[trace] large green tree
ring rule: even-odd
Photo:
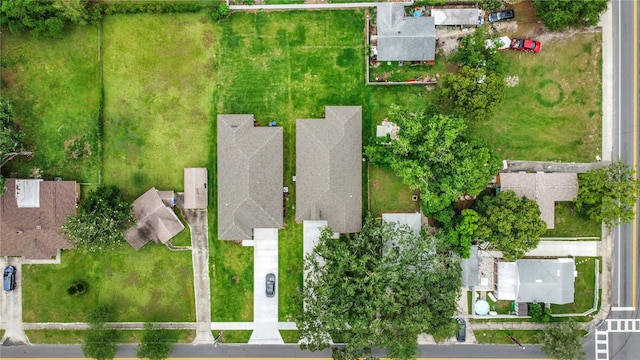
[[[89,1],[83,0],[2,0],[0,6],[0,27],[7,27],[11,33],[17,33],[29,30],[34,37],[41,37],[42,35],[57,36],[62,34],[65,23],[69,21],[74,23],[81,24],[86,23],[87,17],[87,9],[86,5]]]
[[[12,106],[7,100],[0,98],[0,169],[8,162],[19,156],[32,156],[33,152],[26,150],[23,145],[24,134],[19,129],[14,120]],[[4,194],[4,190],[5,180],[4,178],[0,173],[0,195]]]
[[[562,322],[549,325],[543,331],[537,340],[542,346],[542,351],[547,355],[555,359],[562,360],[582,360],[586,358],[582,344],[582,336],[580,327],[576,322],[572,321]]]
[[[487,195],[482,197],[475,206],[480,217],[478,221],[477,236],[490,243],[498,250],[503,252],[503,256],[508,259],[514,259],[523,257],[525,253],[538,245],[540,236],[546,231],[546,223],[540,218],[541,212],[536,202],[525,197],[519,198],[514,191],[501,191],[498,196]]]
[[[132,225],[134,219],[131,213],[131,204],[123,199],[119,189],[115,186],[106,186],[102,185],[91,191],[87,197],[78,205],[78,216],[69,217],[69,221],[62,226],[63,233],[77,248],[92,251],[106,250],[124,242],[124,231]]]
[[[153,360],[162,360],[168,358],[173,347],[173,343],[170,339],[170,334],[169,330],[161,328],[150,323],[146,323],[143,332],[141,341],[136,351],[136,354],[138,358]]]
[[[435,216],[444,223],[450,223],[453,213],[449,208],[461,195],[468,194],[474,196],[479,194],[490,180],[502,168],[502,161],[495,152],[488,147],[479,139],[468,136],[466,123],[460,118],[441,115],[429,116],[423,109],[412,113],[393,104],[389,110],[389,120],[397,124],[400,128],[397,139],[391,141],[389,137],[379,137],[373,140],[371,145],[365,146],[365,154],[374,166],[394,171],[411,189],[420,189],[421,208],[426,216]]]
[[[498,46],[487,47],[484,41],[489,40],[497,43],[498,39],[488,33],[485,26],[480,26],[472,33],[462,38],[458,47],[453,53],[450,58],[451,61],[457,63],[462,67],[483,68],[492,73],[503,74],[505,69],[505,64],[500,53],[497,50]]]
[[[409,227],[381,221],[372,217],[366,217],[360,233],[333,239],[331,229],[323,228],[318,244],[304,262],[306,277],[303,291],[304,311],[296,320],[300,336],[304,343],[302,347],[314,351],[329,347],[330,341],[343,342],[346,346],[333,348],[335,357],[353,359],[370,355],[373,347],[389,348],[388,356],[394,358],[413,358],[417,353],[417,334],[437,332],[444,328],[450,328],[455,310],[455,303],[461,283],[459,262],[449,254],[437,251],[440,239],[426,234],[416,235]]]
[[[477,212],[471,209],[464,209],[459,216],[454,219],[454,226],[446,230],[446,235],[448,243],[451,249],[459,254],[463,258],[469,258],[471,245],[476,235],[478,224],[480,218]]]
[[[117,350],[116,345],[117,334],[115,330],[106,328],[105,323],[111,319],[112,315],[112,309],[104,305],[98,305],[90,311],[88,315],[90,327],[85,333],[84,343],[82,345],[82,349],[85,356],[98,360],[110,360],[114,358]]]
[[[592,170],[579,176],[579,188],[576,206],[578,212],[586,215],[593,220],[604,223],[607,227],[611,228],[622,223],[630,223],[634,217],[634,206],[636,202],[636,195],[640,187],[640,181],[636,178],[632,167],[621,161],[617,161],[607,166]]]
[[[490,119],[494,114],[498,107],[502,105],[505,95],[506,83],[502,76],[497,72],[489,71],[485,68],[473,68],[469,66],[463,66],[457,74],[452,72],[444,74],[439,82],[439,89],[437,95],[440,110],[446,113],[451,113],[461,117],[469,121],[480,121]]]
[[[569,27],[582,26],[592,26],[597,24],[601,15],[607,8],[608,0],[582,0],[578,1],[572,0],[534,0],[533,3],[537,15],[541,17],[545,25],[549,30],[556,31],[563,30]]]

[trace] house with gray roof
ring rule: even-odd
[[[326,106],[324,119],[298,119],[296,125],[296,220],[328,220],[328,226],[335,232],[342,233],[352,233],[360,231],[362,226],[362,108],[358,106]]]
[[[397,3],[380,3],[377,8],[377,58],[381,61],[429,61],[435,59],[435,50],[436,40],[435,23],[433,17],[416,17],[406,16],[404,5]]]
[[[254,127],[254,117],[250,114],[226,114],[217,116],[217,156],[218,238],[222,240],[253,240],[253,228],[281,228],[283,224],[283,127]]]
[[[547,229],[554,229],[555,215],[555,202],[562,201],[572,201],[576,199],[578,191],[578,179],[576,173],[545,173],[543,172],[531,173],[520,172],[516,173],[505,173],[499,174],[501,191],[512,190],[520,197],[524,196],[537,202],[541,212],[541,218],[547,225]]]
[[[477,8],[443,8],[441,9],[431,9],[431,15],[433,18],[436,26],[478,26],[481,18],[481,10]]]
[[[520,303],[529,303],[536,302],[556,304],[566,304],[574,302],[574,292],[575,264],[572,258],[559,258],[557,259],[520,259],[513,262],[497,262],[498,273],[496,297],[500,300],[514,300]]]
[[[184,229],[184,226],[175,213],[172,208],[175,199],[173,191],[159,191],[152,187],[146,192],[135,200],[132,205],[132,212],[137,220],[137,224],[125,233],[125,239],[134,249],[138,250],[151,241],[161,244],[165,244],[172,238]]]

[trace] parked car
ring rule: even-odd
[[[541,49],[541,42],[529,39],[523,39],[515,38],[511,40],[510,48],[514,50],[531,52],[538,53]]]
[[[3,287],[5,291],[10,291],[15,289],[15,282],[16,270],[14,266],[9,265],[4,269],[3,278]]]
[[[269,297],[274,297],[275,293],[275,275],[271,273],[270,273],[266,275],[266,296]]]
[[[465,319],[457,318],[458,326],[458,331],[456,337],[457,341],[460,342],[465,342],[466,340],[466,323]]]
[[[513,19],[515,16],[514,10],[510,9],[505,9],[507,10],[495,11],[497,12],[492,12],[489,14],[488,21],[491,23],[502,21],[507,21]]]

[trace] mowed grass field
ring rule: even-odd
[[[64,251],[59,265],[28,265],[22,267],[23,303],[23,321],[28,322],[63,322],[86,321],[88,311],[100,304],[106,304],[114,309],[114,321],[195,321],[195,303],[193,287],[193,275],[190,252],[172,252],[165,247],[152,243],[136,252],[128,243],[106,254],[102,253],[87,253],[79,251]],[[88,290],[84,295],[72,296],[67,293],[68,286],[80,279],[88,284]]]
[[[183,190],[183,167],[203,167],[207,164],[209,149],[213,141],[209,132],[214,69],[215,49],[213,26],[205,13],[194,14],[144,14],[107,16],[104,21],[103,50],[104,74],[104,174],[105,183],[118,185],[129,198],[134,199],[152,186],[158,189]]]
[[[601,153],[601,124],[602,120],[601,107],[602,98],[601,87],[601,33],[582,33],[567,37],[554,39],[543,43],[541,52],[536,54],[511,51],[503,53],[508,65],[507,76],[518,76],[518,85],[507,89],[504,106],[498,111],[494,119],[472,125],[472,131],[483,138],[498,151],[503,158],[517,160],[562,161],[588,162],[595,161],[597,155]]]
[[[34,39],[29,33],[22,35],[2,33],[0,65],[1,82],[0,95],[12,102],[16,121],[25,135],[26,148],[35,152],[33,159],[17,158],[7,164],[3,172],[7,176],[30,178],[38,173],[47,180],[59,176],[67,180],[75,180],[81,182],[98,182],[100,178],[101,153],[99,112],[101,91],[98,55],[98,31],[96,27],[85,26],[68,29],[63,36],[57,39]],[[77,142],[84,151],[73,156],[72,145]]]
[[[364,86],[364,40],[362,36],[364,25],[364,12],[359,11],[327,11],[234,13],[230,20],[221,22],[216,29],[216,38],[220,38],[220,45],[216,54],[215,110],[217,114],[232,113],[252,113],[262,126],[273,120],[284,128],[284,185],[288,187],[290,192],[287,198],[285,228],[280,231],[278,288],[279,294],[279,318],[284,320],[301,311],[302,307],[298,292],[302,283],[302,226],[295,223],[295,184],[292,179],[295,174],[295,119],[322,118],[326,105],[363,105],[363,128],[368,128],[367,123],[370,118]],[[222,316],[232,316],[229,312],[237,311],[240,318],[247,318],[246,306],[231,305],[227,302],[213,301],[212,314]],[[240,284],[226,285],[229,291],[216,283],[214,291],[224,298],[226,290],[231,294]],[[226,276],[216,282],[228,283],[229,269],[221,269],[216,258],[216,278],[221,271]],[[250,298],[243,296],[234,296],[232,302],[253,301],[252,293]],[[216,244],[216,249],[229,246]],[[247,250],[235,250],[241,254]]]

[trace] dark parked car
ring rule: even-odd
[[[465,342],[466,340],[466,323],[465,319],[457,318],[458,326],[458,331],[456,337],[457,341],[460,342]]]
[[[15,278],[16,270],[14,266],[9,265],[4,269],[3,278],[3,287],[5,291],[9,291],[14,290],[15,286]]]
[[[270,273],[266,275],[266,296],[269,297],[274,297],[275,293],[275,275],[271,273]]]
[[[488,21],[491,23],[502,21],[507,21],[513,19],[515,16],[514,10],[508,9],[507,10],[503,10],[495,12],[490,13],[489,16]]]

